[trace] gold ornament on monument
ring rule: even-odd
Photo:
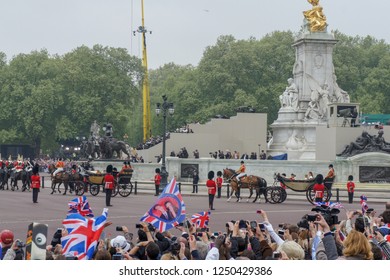
[[[309,3],[313,6],[311,10],[305,11],[303,13],[305,17],[308,22],[310,29],[311,32],[320,32],[324,31],[327,25],[326,21],[326,17],[323,12],[323,8],[319,5],[319,0],[308,0]]]

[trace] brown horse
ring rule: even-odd
[[[52,175],[56,168],[54,164],[50,164],[48,168],[49,170],[49,172],[52,176],[52,182],[51,187],[52,191],[51,194],[55,193],[56,192],[55,187],[58,183],[57,189],[59,193],[61,193],[60,189],[60,185],[63,184],[65,188],[65,193],[64,191],[63,195],[66,195],[68,189],[70,178],[70,174],[64,171],[57,173],[55,177]]]
[[[229,202],[234,192],[237,199],[237,203],[241,201],[240,193],[240,189],[246,188],[249,189],[250,193],[249,197],[247,199],[247,203],[253,194],[253,188],[256,192],[256,196],[252,203],[255,203],[262,193],[265,197],[265,192],[267,185],[267,183],[265,179],[261,177],[252,175],[246,176],[241,178],[241,186],[238,186],[238,181],[234,175],[236,174],[234,170],[227,168],[223,170],[223,178],[229,182],[232,189],[229,196],[228,200]]]

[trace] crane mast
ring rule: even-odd
[[[145,27],[144,20],[144,2],[145,1],[141,0],[142,10],[142,25],[138,28],[137,32],[142,33],[142,64],[144,69],[143,90],[143,138],[144,142],[151,137],[151,120],[150,97],[150,93],[148,75],[147,53],[146,36],[147,31]]]

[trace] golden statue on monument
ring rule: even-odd
[[[323,12],[323,8],[319,5],[319,0],[308,0],[308,1],[313,7],[311,10],[305,11],[303,13],[309,24],[310,30],[312,32],[319,32],[324,31],[327,25],[326,21],[326,17]]]

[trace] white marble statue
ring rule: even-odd
[[[350,103],[350,98],[348,92],[345,91],[339,87],[337,82],[337,78],[335,74],[333,74],[333,92],[331,100],[332,102],[343,103]]]
[[[308,105],[308,107],[305,113],[305,117],[304,120],[315,119],[322,119],[326,118],[327,114],[327,110],[329,102],[329,94],[328,85],[324,84],[322,88],[321,87],[317,87],[312,90],[311,96],[311,100]]]
[[[292,108],[296,111],[298,111],[298,89],[292,78],[290,78],[286,81],[288,81],[288,85],[282,95],[279,96],[280,101],[281,103],[281,107],[284,108],[289,107],[287,108]]]
[[[287,141],[285,146],[287,150],[301,150],[305,148],[307,143],[306,139],[304,135],[299,135],[299,133],[298,132],[294,130],[292,134]]]

